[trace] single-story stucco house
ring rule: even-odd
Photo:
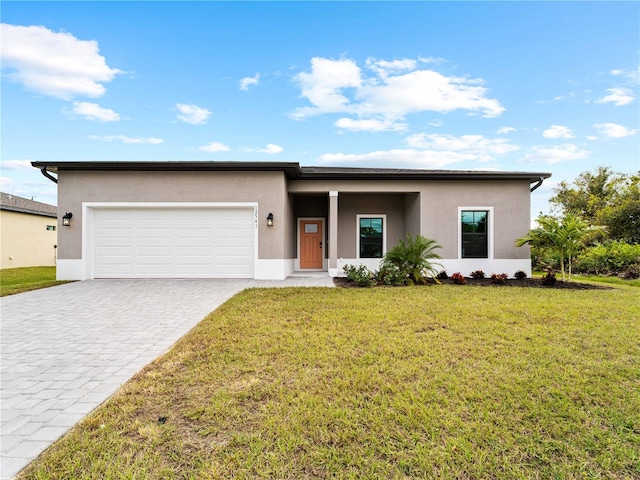
[[[55,206],[11,194],[0,192],[0,268],[14,268],[36,266],[53,266],[56,262],[57,230],[57,207]]]
[[[550,173],[319,167],[303,167],[294,162],[32,162],[44,175],[58,183],[58,205],[61,216],[71,213],[70,226],[59,224],[58,279],[191,277],[281,279],[297,271],[323,271],[332,276],[341,275],[344,264],[364,264],[375,270],[385,252],[408,234],[434,238],[441,246],[441,263],[449,273],[459,271],[466,275],[475,270],[513,275],[519,269],[531,274],[530,252],[527,247],[517,248],[513,243],[530,229],[530,194]]]

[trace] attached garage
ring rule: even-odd
[[[93,278],[254,278],[257,228],[254,205],[171,205],[163,204],[142,206],[104,205],[87,205],[86,213],[89,220],[88,236],[86,240]]]

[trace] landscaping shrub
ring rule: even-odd
[[[517,270],[513,277],[519,280],[522,280],[527,278],[527,274],[523,271],[521,270]]]
[[[408,281],[409,281],[408,274],[402,270],[395,264],[386,264],[379,270],[375,276],[378,282],[385,285],[390,286],[402,286],[407,285]]]
[[[509,276],[505,273],[499,273],[501,274],[492,273],[491,276],[491,282],[495,284],[503,285],[505,284],[508,277]]]
[[[381,269],[387,270],[392,264],[411,282],[417,284],[426,284],[428,277],[435,278],[439,264],[433,262],[434,259],[439,259],[442,257],[435,253],[435,249],[443,248],[434,240],[418,235],[413,237],[408,233],[406,241],[400,240],[398,244],[386,253],[381,264]]]
[[[452,273],[451,278],[455,284],[462,285],[466,284],[466,280],[464,276],[459,272],[457,272],[453,274]]]
[[[483,279],[487,276],[486,275],[482,270],[478,270],[471,272],[470,276],[475,279]]]
[[[633,245],[620,241],[615,241],[604,244],[601,244],[587,248],[583,253],[578,256],[576,268],[579,272],[583,273],[599,275],[617,275],[640,265],[640,244]]]
[[[374,273],[369,270],[366,266],[362,265],[354,266],[356,265],[345,265],[343,268],[347,278],[348,279],[353,282],[357,285],[361,287],[371,287],[376,284],[375,277]]]
[[[442,270],[437,274],[436,278],[440,280],[445,280],[449,278],[447,273],[446,270]]]
[[[542,284],[545,286],[555,286],[557,282],[556,274],[555,273],[550,271],[542,278]]]

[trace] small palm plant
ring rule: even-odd
[[[571,279],[573,258],[582,250],[589,235],[594,232],[603,232],[603,227],[590,225],[576,214],[569,213],[561,220],[548,216],[542,216],[537,219],[538,227],[529,231],[527,235],[516,240],[516,246],[520,247],[527,244],[539,249],[552,251],[559,257],[563,282],[565,279],[565,264],[568,265],[569,280]]]
[[[440,283],[436,277],[441,265],[433,262],[433,260],[443,258],[434,251],[442,247],[434,240],[420,235],[413,237],[408,233],[406,241],[400,240],[397,245],[386,253],[381,265],[382,269],[392,266],[400,270],[410,283],[419,284],[426,284],[428,276],[436,281],[436,283]]]

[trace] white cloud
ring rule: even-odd
[[[411,164],[421,168],[440,168],[451,164],[470,160],[474,160],[474,155],[457,152],[409,149],[393,149],[395,150],[379,151],[361,154],[347,154],[343,153],[325,154],[320,156],[319,161],[325,163],[362,163],[379,162],[385,164],[392,163]]]
[[[108,122],[120,121],[120,115],[113,110],[100,107],[99,104],[83,102],[74,102],[73,107],[69,113],[75,114],[83,116],[88,120],[94,120]]]
[[[566,161],[578,160],[587,158],[589,153],[587,150],[580,150],[576,144],[562,144],[554,147],[533,146],[530,152],[521,159],[520,162],[540,163],[553,164]]]
[[[248,91],[250,86],[258,85],[260,77],[260,73],[256,73],[254,77],[245,77],[240,80],[239,85],[240,90],[244,91]]]
[[[292,117],[298,119],[309,116],[332,112],[351,112],[355,110],[349,106],[349,99],[343,95],[343,89],[359,87],[361,83],[361,69],[351,60],[336,60],[314,57],[311,61],[311,72],[302,72],[294,77],[302,91],[302,96],[306,98],[312,103],[314,107],[302,107],[293,112]]]
[[[614,69],[609,72],[612,76],[622,77],[627,80],[629,80],[632,84],[636,84],[640,78],[640,67],[636,68],[638,69],[628,70],[618,69]]]
[[[635,98],[631,89],[627,88],[619,87],[607,89],[608,95],[605,96],[597,100],[596,103],[612,103],[616,106],[623,106],[631,103]]]
[[[16,183],[12,178],[0,176],[0,186],[3,190],[13,186],[17,184]]]
[[[274,154],[281,153],[285,149],[279,145],[273,144],[267,144],[265,148],[261,148],[257,149],[255,148],[243,147],[241,150],[248,153],[253,152],[263,153],[270,154]]]
[[[638,129],[630,129],[624,126],[618,124],[612,123],[603,123],[601,124],[595,124],[594,127],[603,135],[613,138],[621,138],[635,135],[638,131]]]
[[[258,152],[270,154],[275,154],[280,153],[285,150],[284,149],[284,148],[278,145],[274,144],[267,144],[265,148],[263,149],[259,149]]]
[[[407,138],[407,142],[410,147],[432,150],[454,152],[463,152],[471,156],[468,159],[482,162],[494,160],[494,155],[503,155],[520,150],[519,146],[511,144],[509,139],[497,138],[492,139],[479,135],[465,135],[458,137],[445,134],[431,134],[422,133],[411,135]]]
[[[420,70],[401,75],[390,77],[380,85],[367,84],[358,90],[358,97],[363,100],[359,105],[359,110],[364,113],[377,113],[389,115],[402,116],[408,113],[423,111],[449,112],[457,109],[483,112],[485,117],[496,117],[506,110],[495,100],[486,98],[486,89],[480,85],[481,81],[468,79],[460,77],[447,77],[437,72],[429,70]]]
[[[104,57],[99,54],[98,42],[91,40],[80,40],[69,33],[52,31],[43,26],[26,26],[1,24],[1,56],[4,69],[10,70],[7,77],[24,85],[27,89],[40,93],[68,100],[75,96],[101,97],[105,92],[105,88],[102,84],[111,80],[123,71],[108,67]]]
[[[388,131],[403,131],[407,129],[408,125],[404,123],[397,123],[390,119],[385,119],[381,120],[375,119],[362,119],[358,120],[349,118],[340,118],[335,122],[335,126],[344,129],[354,131],[369,131],[373,132]]]
[[[548,129],[542,132],[542,134],[545,138],[549,138],[553,139],[558,138],[573,138],[572,130],[565,126],[553,125]]]
[[[411,71],[416,69],[417,61],[412,59],[405,59],[389,61],[382,60],[378,60],[374,58],[367,58],[366,63],[367,67],[377,73],[380,78],[385,78],[392,74],[396,74],[405,71]]]
[[[0,163],[0,168],[4,170],[30,170],[34,168],[31,164],[31,160],[2,160]]]
[[[121,142],[127,144],[160,144],[164,142],[164,140],[159,138],[151,137],[146,138],[140,137],[130,137],[123,135],[110,135],[104,136],[92,135],[88,138],[95,140],[106,142]]]
[[[442,134],[431,134],[421,133],[408,136],[406,140],[409,148],[370,152],[361,154],[329,153],[323,155],[318,159],[324,163],[398,163],[415,165],[421,168],[439,168],[452,164],[465,161],[478,162],[489,162],[495,160],[494,155],[502,155],[516,151],[521,148],[509,143],[509,139],[490,139],[480,135],[466,135],[458,137]]]
[[[432,63],[439,64],[447,61],[446,59],[437,57],[419,57],[419,61],[423,63]]]
[[[228,151],[231,149],[227,146],[220,142],[210,142],[210,143],[204,146],[199,147],[199,150],[206,152],[213,153]]]
[[[498,129],[496,133],[500,135],[503,135],[511,133],[516,131],[516,129],[512,127],[505,126]]]
[[[210,110],[191,104],[187,104],[177,103],[176,107],[180,113],[178,114],[177,118],[182,121],[186,123],[193,124],[204,124],[211,114]]]
[[[358,115],[360,120],[381,117],[388,119],[401,120],[409,113],[426,111],[447,112],[455,110],[468,110],[472,112],[479,112],[486,117],[496,117],[505,111],[498,101],[487,97],[487,89],[482,86],[483,80],[464,77],[449,77],[432,70],[416,70],[419,62],[409,59],[387,61],[368,58],[366,65],[373,75],[366,76],[353,60],[345,59],[336,60],[316,57],[311,60],[311,72],[302,72],[294,77],[303,95],[312,105],[298,108],[291,114],[292,118],[298,119],[328,113],[345,113]]]

